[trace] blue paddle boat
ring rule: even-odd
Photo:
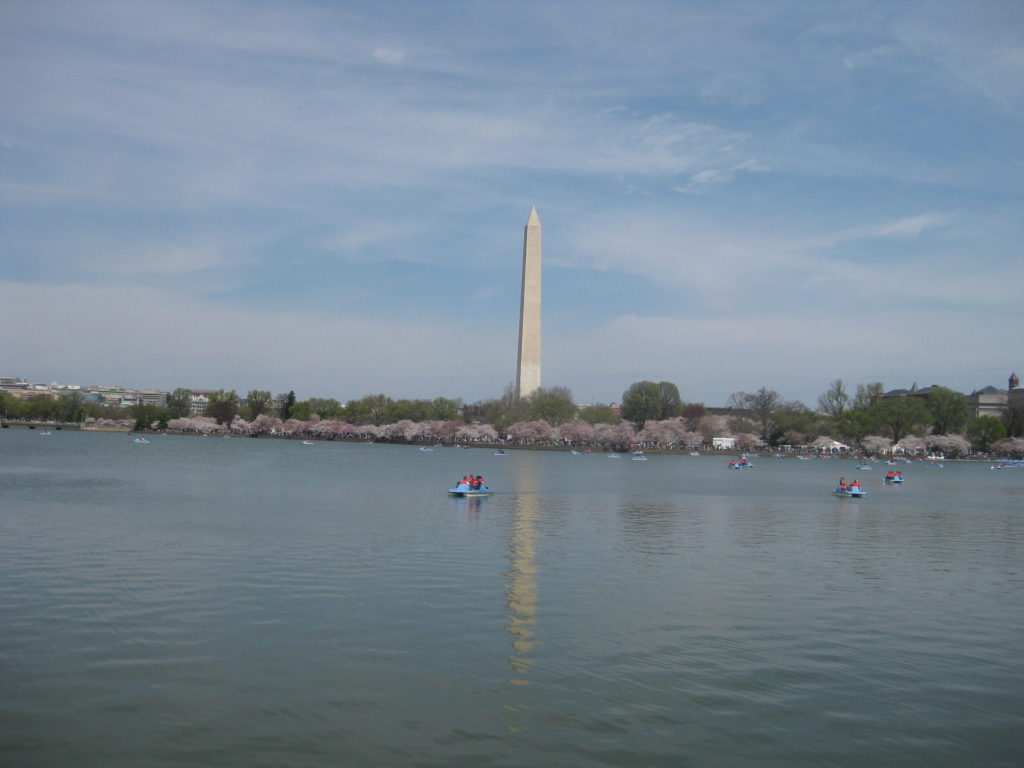
[[[855,498],[866,497],[867,492],[862,489],[858,486],[849,486],[844,489],[839,486],[832,492],[839,497],[850,497]]]
[[[474,489],[467,483],[461,483],[454,488],[448,490],[448,495],[463,498],[477,498],[491,496],[494,492],[486,486],[482,486],[478,488]]]

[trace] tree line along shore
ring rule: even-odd
[[[502,397],[466,404],[453,399],[399,400],[375,394],[343,404],[328,397],[297,401],[293,392],[273,398],[268,391],[251,390],[244,399],[225,389],[209,393],[202,415],[192,413],[191,391],[179,388],[169,395],[167,407],[140,405],[125,411],[99,410],[79,402],[44,401],[50,408],[4,396],[3,408],[6,421],[79,424],[84,428],[333,440],[367,440],[417,444],[457,444],[610,450],[795,451],[819,453],[902,454],[940,453],[951,458],[982,454],[1024,456],[1024,413],[1008,407],[998,416],[972,417],[964,394],[940,387],[930,387],[927,396],[884,397],[881,383],[859,385],[852,395],[838,379],[818,398],[818,408],[813,410],[764,386],[755,393],[733,392],[724,408],[710,409],[699,403],[685,403],[672,382],[636,381],[623,394],[621,407],[594,405],[577,408],[567,387],[545,388],[518,400],[509,387]]]

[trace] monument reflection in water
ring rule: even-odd
[[[539,515],[539,498],[533,461],[525,461],[516,476],[516,486],[515,513],[510,542],[511,567],[508,573],[507,598],[509,609],[507,628],[512,637],[512,650],[508,658],[514,674],[509,682],[516,685],[524,685],[528,682],[527,675],[533,663],[530,654],[534,646],[537,615],[537,599],[536,526]]]

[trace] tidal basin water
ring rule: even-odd
[[[138,445],[125,435],[7,429],[0,436],[0,765],[29,766],[1024,766],[1024,469],[996,471],[972,462],[906,466],[904,486],[883,486],[884,464],[858,473],[853,462],[759,458],[753,470],[728,470],[726,457],[653,455],[645,462],[554,452],[443,448],[166,436]],[[484,475],[497,494],[481,500],[449,499],[444,490],[466,472]],[[841,500],[830,493],[839,474],[860,479],[870,496]]]

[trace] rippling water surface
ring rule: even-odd
[[[728,471],[724,458],[654,455],[645,463],[553,452],[469,450],[242,439],[159,437],[142,446],[119,434],[0,432],[0,764],[20,766],[449,766],[1021,766],[1024,758],[1024,470],[993,472],[985,464],[910,465],[903,487],[882,486],[883,465],[858,473],[851,462],[760,459],[754,470]],[[450,499],[443,490],[465,472],[484,474],[498,494],[483,500]],[[857,475],[869,492],[867,500],[839,499],[829,494],[838,474]]]

